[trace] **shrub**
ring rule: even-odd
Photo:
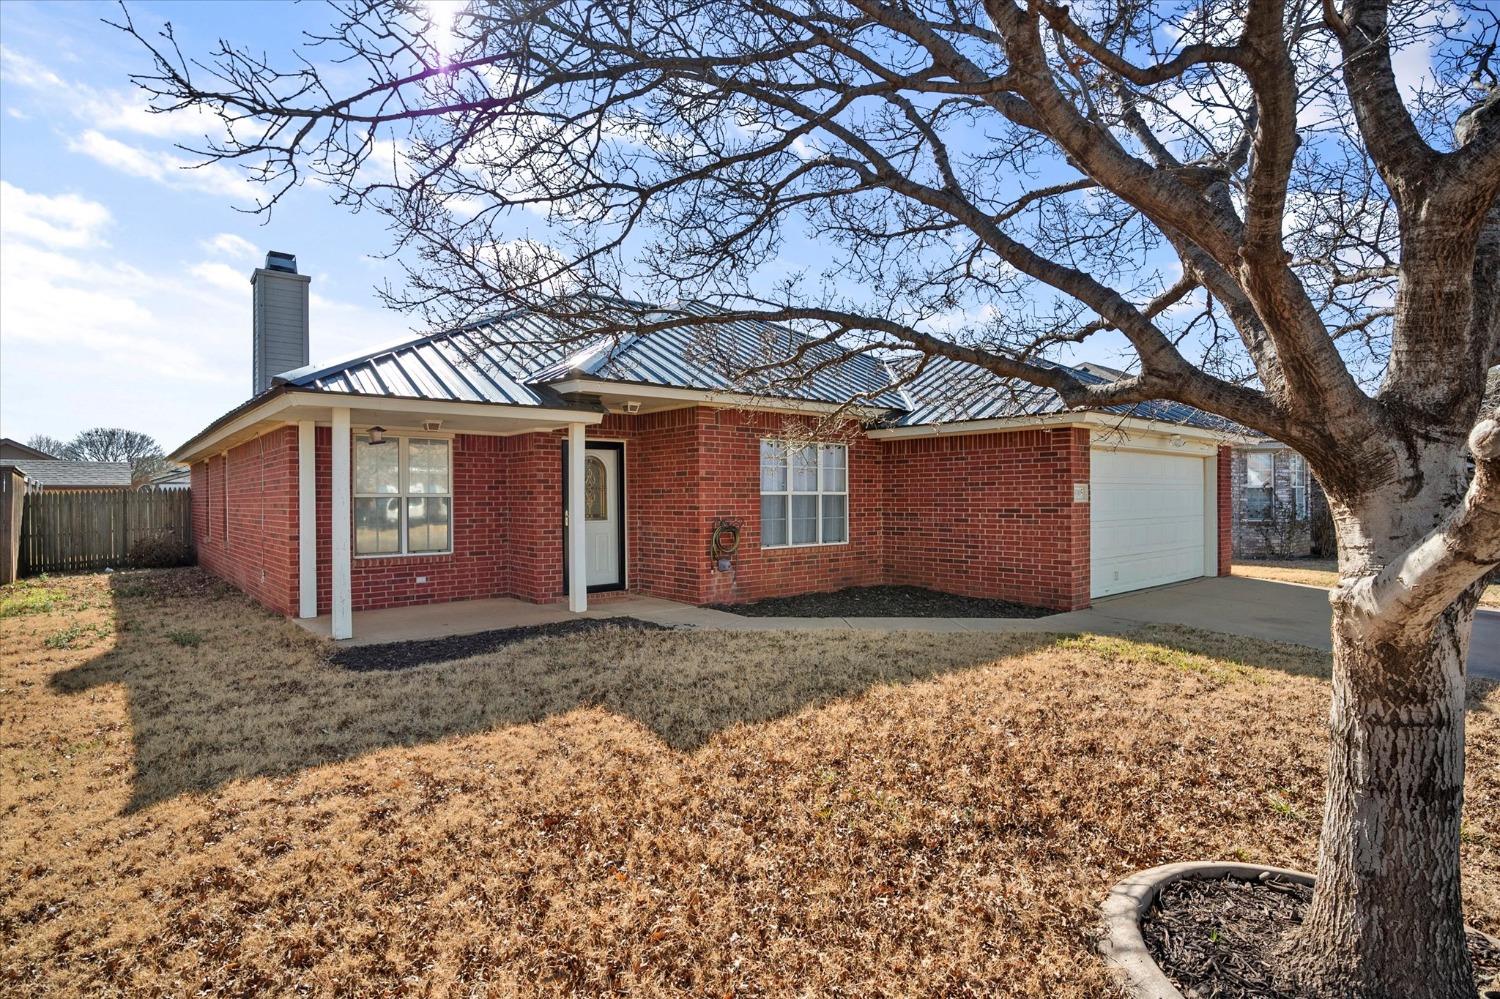
[[[164,533],[139,539],[132,544],[129,554],[129,564],[135,568],[163,568],[189,564],[193,561],[191,548],[182,540],[171,534]]]

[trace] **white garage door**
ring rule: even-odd
[[[1091,597],[1098,597],[1202,576],[1206,573],[1205,540],[1205,461],[1202,457],[1120,450],[1094,449],[1091,453]]]

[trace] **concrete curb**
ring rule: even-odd
[[[1129,996],[1139,999],[1184,999],[1183,995],[1160,969],[1148,951],[1140,931],[1140,922],[1165,887],[1184,878],[1212,878],[1225,877],[1254,882],[1264,874],[1275,875],[1287,881],[1310,886],[1314,884],[1313,876],[1289,869],[1232,862],[1187,862],[1161,866],[1139,872],[1117,883],[1101,905],[1104,932],[1098,946],[1099,951]]]

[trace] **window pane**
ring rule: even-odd
[[[771,441],[761,441],[761,492],[785,491],[787,479],[786,455],[784,445]]]
[[[845,447],[836,445],[823,446],[821,453],[822,473],[822,490],[826,492],[844,492],[846,488],[846,474],[847,452]]]
[[[1245,516],[1251,520],[1264,520],[1269,517],[1272,503],[1272,490],[1268,487],[1262,488],[1246,488],[1244,502]]]
[[[787,544],[787,497],[783,495],[766,495],[761,497],[761,547],[783,546]]]
[[[407,490],[409,494],[444,495],[449,493],[449,443],[442,440],[411,440],[408,444],[408,483]]]
[[[353,505],[353,512],[355,532],[355,552],[359,555],[400,553],[400,500],[395,498],[356,498]]]
[[[447,551],[449,544],[450,500],[445,497],[407,498],[408,552],[424,552]]]
[[[600,458],[591,455],[585,459],[584,493],[585,520],[598,521],[608,520],[607,482],[605,465]]]
[[[799,448],[793,451],[791,456],[792,490],[796,492],[817,492],[817,476],[818,450],[815,446]]]
[[[847,540],[847,498],[842,495],[825,495],[822,499],[822,542],[826,544],[841,543]]]
[[[371,445],[367,437],[357,437],[355,443],[355,494],[395,494],[399,492],[398,462],[399,458],[398,443],[391,438],[378,445]]]
[[[1273,479],[1274,457],[1271,453],[1247,453],[1246,460],[1246,485],[1247,489],[1270,487]]]
[[[809,544],[816,543],[818,539],[818,496],[814,495],[792,495],[791,500],[791,544]]]

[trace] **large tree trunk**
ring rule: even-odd
[[[1301,984],[1342,999],[1472,999],[1477,993],[1464,939],[1459,855],[1464,776],[1465,667],[1472,621],[1480,587],[1477,583],[1447,610],[1424,639],[1370,643],[1360,638],[1361,609],[1334,591],[1334,661],[1328,782],[1313,904],[1292,949],[1293,973]],[[1440,498],[1454,454],[1429,460],[1418,496],[1402,495],[1391,489],[1357,513],[1333,503],[1340,528],[1341,574],[1352,579],[1380,564],[1383,549],[1402,546],[1445,506]]]

